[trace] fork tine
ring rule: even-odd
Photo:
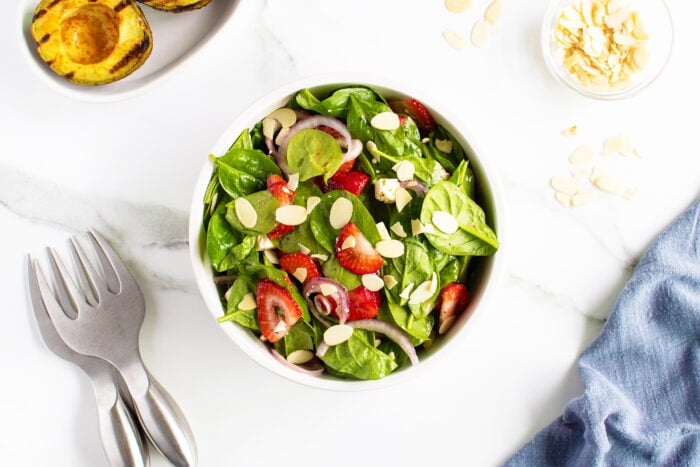
[[[95,306],[99,303],[100,297],[100,284],[96,282],[100,277],[90,262],[76,238],[70,238],[70,251],[76,268],[78,280],[85,295],[86,300],[91,306]]]
[[[85,302],[83,295],[71,277],[67,269],[53,248],[47,248],[51,269],[52,269],[58,302],[66,313],[75,317],[81,310],[81,304]]]
[[[35,306],[40,306],[43,311],[47,313],[55,325],[59,326],[62,321],[72,321],[64,311],[54,295],[38,262],[29,256],[29,272],[30,278],[29,283],[32,302]]]
[[[104,275],[107,280],[109,290],[115,293],[119,293],[122,287],[123,281],[131,281],[135,283],[135,280],[121,258],[105,239],[93,229],[89,229],[88,235],[94,247],[103,270]]]

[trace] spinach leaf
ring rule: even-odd
[[[399,289],[397,293],[412,285],[414,290],[421,284],[426,281],[430,281],[437,272],[431,257],[430,251],[426,245],[419,239],[409,237],[404,240],[405,251],[403,256],[391,259],[392,271],[398,283],[395,289]],[[403,306],[407,306],[412,314],[417,317],[423,317],[429,314],[432,310],[434,302],[439,292],[439,288],[437,288],[433,296],[421,303],[415,304],[409,304],[408,299],[402,298],[400,304]]]
[[[337,140],[328,133],[315,129],[305,129],[294,135],[289,142],[287,150],[287,161],[291,173],[299,173],[300,181],[305,181],[317,176],[323,175],[325,183],[336,172],[340,165],[343,156],[341,147]]]
[[[329,224],[330,212],[332,205],[338,198],[343,197],[351,201],[353,208],[352,216],[350,221],[356,224],[365,237],[373,244],[381,240],[374,219],[367,209],[357,196],[343,190],[335,190],[322,195],[320,204],[311,212],[310,219],[311,230],[315,239],[326,251],[331,252],[335,251],[335,242],[340,232],[340,229],[335,229]]]
[[[321,359],[327,366],[336,372],[351,376],[361,380],[370,380],[379,379],[391,373],[399,365],[386,354],[374,346],[373,338],[371,344],[367,335],[364,331],[356,329],[348,340],[335,346],[331,346]]]
[[[328,97],[321,101],[309,90],[305,89],[299,92],[295,97],[296,103],[302,108],[338,118],[345,118],[347,115],[348,101],[350,96],[354,96],[362,100],[373,101],[379,98],[371,89],[356,87],[340,89],[334,92]]]
[[[274,173],[281,174],[279,167],[269,156],[258,150],[233,147],[224,155],[220,157],[210,156],[216,167],[221,187],[233,198],[249,195],[266,187],[267,176]]]
[[[460,163],[454,171],[449,181],[460,187],[467,197],[473,199],[474,197],[475,184],[473,172],[469,166],[467,161],[461,161]]]
[[[216,210],[209,222],[206,234],[206,244],[207,254],[214,269],[219,272],[231,269],[230,261],[226,261],[231,249],[241,242],[242,235],[231,228],[231,226],[225,218],[225,205],[220,205]]]
[[[282,340],[275,343],[275,347],[278,352],[285,357],[296,350],[314,350],[315,346],[315,330],[313,325],[302,320],[298,320],[292,327]]]
[[[405,306],[401,306],[394,294],[387,294],[387,301],[381,305],[378,317],[381,320],[393,323],[405,331],[409,336],[414,346],[416,346],[429,339],[431,331],[434,325],[434,317],[432,313],[422,317],[417,317],[407,310]]]
[[[235,140],[230,149],[247,149],[251,150],[254,148],[250,132],[248,129],[244,129],[237,139]]]
[[[257,214],[257,220],[255,225],[251,228],[247,228],[242,225],[235,210],[235,201],[228,203],[227,206],[226,219],[235,230],[249,235],[266,234],[273,230],[277,224],[275,214],[276,210],[280,205],[274,196],[268,190],[262,190],[244,197],[251,203]]]
[[[255,331],[259,331],[257,319],[257,313],[255,309],[251,310],[242,310],[238,309],[238,305],[246,294],[251,293],[255,294],[256,286],[256,282],[252,277],[241,275],[234,282],[229,292],[229,297],[227,303],[227,307],[225,315],[219,318],[219,322],[227,322],[229,321],[236,322]]]
[[[361,286],[361,280],[360,276],[353,273],[344,268],[338,261],[334,254],[327,261],[323,263],[322,268],[323,276],[336,281],[345,287],[349,291]]]
[[[440,211],[447,212],[455,218],[459,227],[457,231],[449,235],[441,232],[436,227],[434,233],[426,233],[426,237],[435,248],[445,253],[460,256],[470,255],[481,256],[493,254],[498,247],[498,241],[495,233],[485,222],[485,212],[455,184],[450,182],[441,182],[430,188],[425,197],[421,213],[421,220],[425,226],[432,225],[432,217],[435,212]]]

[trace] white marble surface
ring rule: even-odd
[[[17,1],[0,3],[0,224],[2,228],[0,280],[3,297],[3,323],[0,327],[0,415],[2,465],[89,467],[107,464],[97,434],[90,384],[76,368],[49,353],[40,340],[26,298],[24,267],[27,252],[41,255],[43,245],[64,246],[66,238],[93,225],[125,255],[147,294],[148,312],[141,336],[144,359],[187,414],[197,439],[201,466],[336,465],[498,465],[559,413],[582,389],[576,370],[576,357],[595,338],[633,266],[650,241],[700,194],[697,113],[700,104],[697,26],[700,4],[689,1],[670,1],[677,35],[674,54],[666,71],[654,85],[629,101],[594,102],[566,90],[548,75],[539,52],[539,26],[547,0],[505,1],[500,33],[483,49],[452,50],[440,36],[446,26],[468,31],[488,2],[476,0],[470,13],[448,14],[441,1],[243,0],[232,22],[175,75],[143,95],[113,103],[91,104],[65,97],[37,78],[23,59],[17,34]],[[499,292],[466,341],[422,377],[386,389],[363,393],[336,393],[309,389],[276,377],[249,360],[217,327],[197,293],[190,269],[186,245],[187,211],[195,176],[217,137],[247,104],[283,83],[311,74],[345,70],[368,71],[409,82],[429,92],[469,124],[500,172],[507,200],[509,237],[506,270]],[[568,211],[557,204],[547,182],[552,175],[568,171],[567,155],[579,144],[599,141],[622,130],[629,133],[646,158],[623,161],[639,192],[633,202],[603,195],[587,207]],[[568,140],[558,133],[571,124],[579,124],[580,134]],[[167,465],[160,456],[152,455],[152,466]]]

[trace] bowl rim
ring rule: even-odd
[[[675,45],[675,27],[670,8],[665,0],[656,0],[662,7],[669,25],[670,35],[668,49],[661,65],[647,78],[627,88],[616,90],[597,91],[593,89],[587,89],[577,84],[572,80],[567,79],[568,76],[564,70],[556,64],[556,60],[551,51],[551,32],[556,13],[561,10],[564,3],[572,3],[580,0],[551,0],[547,6],[540,28],[540,47],[546,67],[556,80],[570,89],[583,96],[598,100],[607,101],[619,100],[634,96],[646,89],[658,79],[669,64]]]
[[[474,163],[482,174],[481,191],[486,192],[492,206],[489,212],[499,237],[499,249],[492,257],[478,296],[473,299],[469,309],[453,327],[456,331],[443,339],[438,350],[422,360],[419,365],[399,370],[379,380],[365,381],[351,381],[328,377],[319,377],[305,374],[286,367],[275,360],[269,352],[262,353],[259,348],[263,343],[251,338],[250,332],[241,326],[219,326],[241,350],[264,368],[291,381],[313,388],[336,391],[360,391],[378,389],[394,385],[413,377],[428,368],[458,346],[453,337],[458,334],[462,337],[472,331],[501,281],[508,244],[504,195],[500,177],[494,166],[459,119],[437,100],[412,86],[372,74],[357,72],[343,72],[312,75],[289,82],[266,94],[249,105],[237,115],[212,148],[211,154],[223,154],[244,129],[251,127],[276,108],[285,103],[298,91],[305,88],[336,87],[353,84],[370,86],[379,90],[388,90],[396,94],[414,97],[426,105],[440,123],[447,127],[462,144],[467,143],[476,156]],[[211,175],[212,163],[207,157],[197,178],[191,200],[188,237],[190,257],[197,286],[208,310],[215,319],[221,316],[215,312],[222,310],[219,295],[211,279],[212,275],[206,256],[202,254],[202,200]]]

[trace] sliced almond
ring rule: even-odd
[[[237,306],[238,310],[247,311],[257,308],[256,300],[253,293],[249,293],[245,294]]]
[[[409,161],[403,160],[394,165],[392,168],[396,173],[399,181],[408,181],[414,179],[415,168],[414,164]]]
[[[307,218],[307,211],[304,206],[292,205],[285,205],[276,209],[275,214],[275,218],[279,223],[290,226],[296,226],[304,223]]]
[[[579,191],[579,186],[577,182],[572,178],[568,176],[555,176],[550,179],[550,184],[556,191],[572,195]]]
[[[370,124],[373,128],[380,130],[384,130],[391,131],[398,129],[400,126],[400,121],[399,117],[396,113],[387,111],[388,112],[382,112],[376,115],[371,119]]]
[[[462,32],[451,28],[443,30],[443,37],[449,45],[453,48],[457,50],[461,50],[465,48],[467,44],[467,38]]]
[[[447,332],[453,324],[456,318],[456,314],[448,317],[439,324],[439,327],[438,334],[442,335],[443,334]]]
[[[300,243],[298,243],[299,251],[302,253],[307,255],[310,254],[311,250],[307,247],[304,245]]]
[[[271,250],[275,249],[276,247],[272,242],[267,235],[258,235],[256,239],[256,251],[260,251]]]
[[[338,290],[336,286],[335,285],[323,282],[319,286],[321,294],[324,296],[329,296],[338,292]]]
[[[435,211],[431,218],[433,225],[446,234],[450,235],[455,233],[459,229],[459,225],[456,219],[451,214],[444,211]]]
[[[279,108],[268,115],[267,118],[274,119],[279,122],[282,128],[289,128],[296,123],[297,119],[296,113],[292,109],[288,108]]]
[[[354,248],[356,245],[356,240],[354,236],[348,236],[343,242],[341,245],[341,250],[344,250],[350,248]]]
[[[382,240],[387,240],[391,239],[391,237],[388,231],[384,222],[378,222],[376,225],[379,235]]]
[[[294,190],[293,191],[297,189],[299,184],[299,173],[290,173],[288,177],[287,186],[290,190]]]
[[[632,200],[636,198],[637,193],[635,189],[633,188],[629,188],[622,193],[622,197],[628,200]]]
[[[488,6],[485,11],[484,15],[484,19],[493,25],[499,20],[502,12],[502,4],[501,0],[493,0]]]
[[[412,219],[411,222],[411,227],[412,235],[415,236],[421,234],[425,232],[425,229],[423,223],[418,219]]]
[[[329,346],[333,346],[338,345],[350,339],[353,333],[353,329],[350,325],[340,324],[329,327],[324,333],[323,338],[324,342]]]
[[[316,254],[311,254],[310,257],[319,260],[320,262],[324,262],[327,261],[329,257],[325,254],[318,253]]]
[[[330,209],[329,222],[334,229],[340,229],[346,225],[351,220],[353,212],[353,206],[351,201],[346,198],[340,197],[333,204]]]
[[[314,358],[314,353],[308,350],[303,349],[299,349],[292,352],[288,354],[286,358],[288,362],[296,365],[300,365],[306,363],[310,361]]]
[[[252,205],[246,198],[240,197],[235,200],[234,205],[234,209],[237,216],[242,225],[246,228],[253,228],[257,223],[257,213]]]
[[[571,174],[575,179],[580,180],[586,180],[590,177],[592,172],[592,168],[588,166],[578,166],[571,169]]]
[[[453,148],[453,144],[451,140],[447,139],[448,140],[438,139],[436,137],[435,142],[435,147],[439,150],[445,153],[451,153]]]
[[[403,238],[407,237],[407,235],[403,226],[400,222],[397,221],[397,222],[392,225],[390,230],[400,237]]]
[[[264,250],[263,254],[271,264],[279,264],[279,259],[277,253],[273,250]]]
[[[456,13],[460,13],[464,12],[469,9],[472,5],[472,0],[445,0],[445,7],[451,12]]]
[[[432,281],[429,280],[419,284],[411,294],[408,303],[411,304],[418,304],[422,303],[431,298],[434,293],[434,290],[432,290]]]
[[[572,195],[559,192],[555,192],[555,199],[561,204],[565,207],[570,207],[571,205]]]
[[[310,214],[317,205],[321,202],[321,198],[317,196],[309,196],[311,197],[307,198],[306,207],[307,214]]]
[[[384,282],[381,277],[375,274],[363,274],[361,278],[362,285],[369,290],[375,292],[381,290],[385,286]]]
[[[472,44],[476,47],[483,47],[487,43],[491,33],[491,27],[489,22],[480,20],[480,21],[475,22],[471,32],[471,40]]]
[[[280,320],[272,331],[276,334],[283,334],[287,332],[288,331],[288,327],[285,321],[281,320]]]
[[[263,135],[270,140],[274,138],[275,134],[282,126],[277,120],[273,118],[268,117],[262,120],[262,127]]]
[[[598,188],[609,193],[617,194],[621,194],[627,190],[627,184],[623,180],[618,177],[614,176],[600,176],[594,180],[594,185]]]
[[[389,290],[393,289],[398,283],[398,282],[394,276],[388,274],[383,276],[383,280],[386,286]]]
[[[399,295],[399,297],[408,300],[410,297],[411,292],[414,286],[414,284],[413,283],[409,283],[402,291]]]
[[[388,258],[396,258],[401,257],[404,253],[404,246],[402,242],[398,240],[392,239],[390,240],[382,240],[376,243],[375,248],[378,253],[383,257]]]
[[[574,165],[583,165],[590,164],[595,158],[597,154],[596,149],[592,144],[584,144],[573,151],[569,157],[569,162]]]
[[[396,200],[395,204],[398,212],[401,212],[408,203],[412,200],[412,196],[409,191],[402,187],[399,187],[396,191]]]
[[[294,270],[292,274],[298,281],[303,283],[306,279],[308,274],[308,270],[306,268],[300,267]]]
[[[562,136],[568,137],[573,136],[577,133],[578,129],[578,125],[574,125],[565,129],[560,132]]]

